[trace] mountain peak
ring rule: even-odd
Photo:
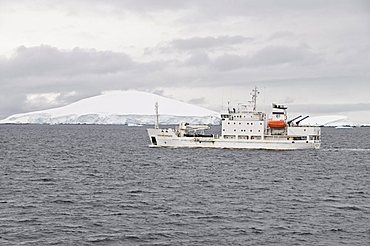
[[[213,123],[218,120],[219,114],[215,112],[202,107],[179,101],[147,92],[131,90],[125,91],[117,91],[105,91],[100,95],[95,96],[83,99],[65,106],[56,108],[26,113],[13,115],[1,121],[0,123],[40,123],[59,124],[57,123],[72,124],[84,123],[91,124],[127,124],[129,120],[144,124],[154,123],[154,106],[157,101],[159,105],[159,113],[165,124],[177,124],[179,119],[184,117],[192,122],[203,123]],[[169,121],[172,116],[173,120]]]

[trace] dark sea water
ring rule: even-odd
[[[0,125],[0,245],[370,245],[370,128],[340,129],[323,129],[321,150],[280,151],[209,149],[172,149],[150,148],[145,127],[56,125],[28,125],[22,126]]]

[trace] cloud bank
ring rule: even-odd
[[[263,104],[286,101],[298,105],[329,105],[327,111],[340,112],[346,107],[348,112],[357,112],[359,107],[364,111],[357,118],[370,118],[366,107],[370,102],[367,93],[370,89],[370,72],[368,68],[370,63],[370,5],[368,1],[301,1],[285,0],[277,2],[270,0],[261,1],[227,0],[184,1],[106,0],[80,0],[64,2],[56,1],[13,1],[5,0],[0,2],[0,23],[8,23],[0,28],[1,45],[0,50],[0,119],[15,113],[65,105],[87,96],[97,95],[106,90],[134,89],[154,92],[215,109],[219,107],[220,98],[232,97],[236,102],[248,97],[249,91],[255,84],[260,87],[264,94]],[[322,113],[322,107],[313,107],[315,112]]]

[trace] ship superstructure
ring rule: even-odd
[[[192,125],[185,123],[180,123],[178,127],[174,128],[162,129],[158,127],[158,104],[156,106],[157,123],[155,129],[148,129],[148,133],[151,141],[151,147],[197,147],[220,148],[268,149],[278,150],[301,149],[319,149],[321,141],[320,138],[321,131],[319,127],[315,127],[299,126],[300,122],[307,117],[298,116],[291,120],[288,120],[286,105],[272,104],[272,111],[268,118],[264,112],[257,111],[257,98],[258,92],[256,87],[252,91],[252,100],[245,104],[239,104],[235,107],[228,107],[227,113],[221,114],[221,133],[217,135],[204,133],[210,127],[206,125]]]

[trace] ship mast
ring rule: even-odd
[[[259,90],[258,92],[256,85],[254,89],[253,89],[251,93],[252,97],[253,109],[253,111],[256,111],[257,99],[257,95],[259,94]]]
[[[155,110],[156,118],[155,129],[158,129],[159,127],[159,119],[158,106],[158,102],[156,102],[155,105]]]

